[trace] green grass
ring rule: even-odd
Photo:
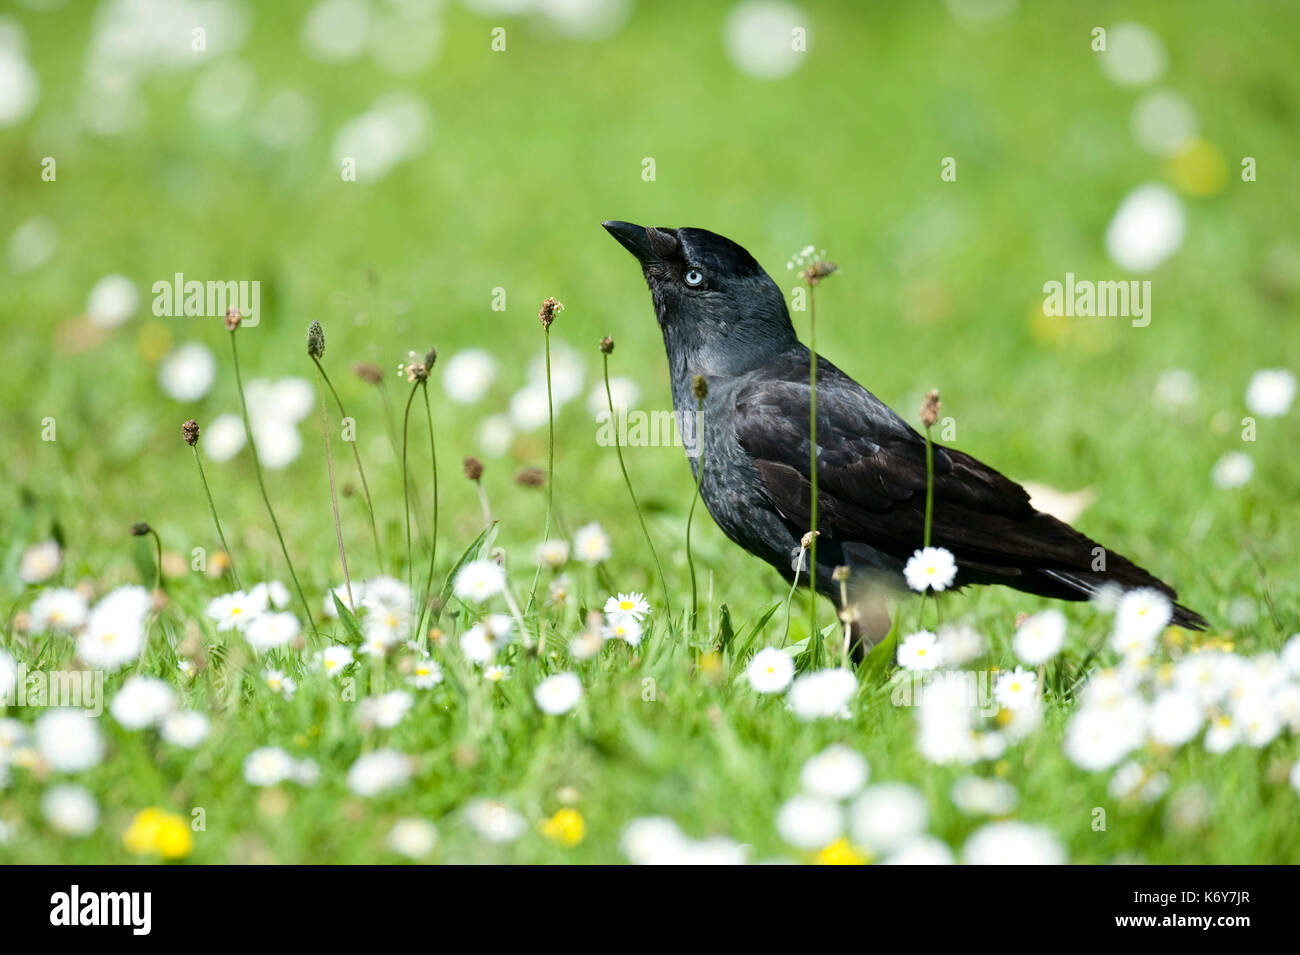
[[[79,117],[89,19],[77,3],[49,13],[17,12],[42,89],[33,118],[0,132],[0,237],[36,214],[57,224],[59,248],[41,269],[5,277],[1,304],[0,593],[6,618],[31,602],[16,573],[23,548],[53,534],[66,543],[62,584],[152,583],[152,539],[128,536],[132,522],[148,520],[164,542],[168,597],[140,669],[175,680],[176,646],[200,647],[211,664],[182,689],[187,703],[212,715],[212,736],[192,754],[101,719],[110,749],[104,764],[79,776],[104,813],[93,836],[60,839],[43,820],[39,799],[54,778],[14,767],[0,813],[15,829],[0,862],[125,861],[121,835],[138,809],[206,810],[190,861],[391,861],[384,839],[396,818],[421,815],[440,826],[439,861],[610,862],[623,824],[640,815],[669,814],[693,835],[728,834],[764,858],[789,855],[772,823],[805,758],[838,741],[866,755],[874,780],[908,780],[928,796],[932,831],[957,848],[979,822],[955,811],[948,794],[961,769],[929,766],[914,750],[913,714],[892,705],[880,675],[865,679],[849,720],[804,724],[736,679],[746,662],[731,649],[701,664],[727,615],[741,635],[787,594],[774,571],[737,551],[700,512],[691,533],[707,638],[688,646],[680,618],[690,594],[683,534],[694,487],[680,448],[624,448],[625,461],[663,560],[678,620],[656,622],[643,647],[608,646],[596,661],[571,665],[563,646],[608,593],[591,572],[575,570],[566,606],[546,608],[547,658],[511,651],[512,676],[496,688],[469,678],[454,647],[466,610],[454,601],[444,613],[446,683],[424,692],[397,728],[362,733],[336,682],[300,669],[309,652],[272,655],[301,685],[291,703],[263,688],[242,639],[214,632],[202,608],[228,586],[188,570],[192,548],[220,548],[181,423],[239,409],[221,321],[151,316],[149,286],[173,274],[262,281],[262,324],[239,332],[243,376],[314,378],[304,330],[316,318],[328,334],[324,364],[356,424],[388,573],[407,579],[401,475],[378,394],[349,371],[355,360],[380,364],[399,416],[409,386],[394,371],[410,350],[490,348],[502,369],[490,396],[471,408],[446,401],[438,367],[431,382],[441,493],[436,587],[483,528],[476,490],[458,471],[486,414],[503,411],[543,344],[536,309],[551,294],[566,304],[550,333],[585,357],[583,396],[557,413],[552,535],[600,520],[614,539],[608,581],[659,602],[658,582],[612,448],[598,446],[585,395],[600,383],[600,336],[616,338],[610,373],[636,379],[643,408],[670,408],[667,364],[644,286],[631,260],[598,225],[604,219],[711,228],[742,242],[788,291],[787,259],[809,241],[827,249],[842,271],[818,289],[818,350],[914,422],[923,393],[938,387],[960,446],[1015,478],[1099,492],[1078,526],[1170,582],[1242,653],[1274,652],[1300,625],[1300,464],[1296,413],[1259,421],[1257,441],[1242,445],[1243,392],[1255,369],[1300,366],[1294,225],[1300,212],[1298,14],[1289,4],[1020,5],[1011,16],[979,30],[961,25],[942,4],[807,3],[813,42],[806,64],[782,81],[754,81],[730,65],[720,40],[726,9],[642,2],[619,33],[596,43],[562,38],[531,19],[508,19],[509,52],[489,51],[490,21],[449,4],[438,62],[412,77],[389,77],[368,58],[329,68],[310,60],[297,39],[305,6],[256,7],[241,58],[256,74],[255,104],[283,86],[303,91],[315,109],[315,131],[301,147],[281,154],[257,144],[246,116],[222,127],[195,118],[189,96],[202,67],[145,79],[141,127],[115,138],[84,132]],[[1074,702],[1049,692],[1044,730],[980,770],[1017,786],[1021,818],[1050,826],[1076,862],[1288,862],[1300,858],[1300,814],[1284,774],[1300,753],[1290,733],[1263,749],[1208,756],[1197,743],[1152,758],[1171,775],[1170,796],[1148,807],[1111,799],[1105,774],[1086,774],[1065,761],[1059,739]],[[1143,182],[1172,182],[1168,166],[1134,146],[1128,116],[1139,93],[1107,82],[1088,47],[1089,29],[1131,17],[1156,30],[1170,55],[1162,85],[1191,101],[1228,174],[1216,193],[1185,195],[1185,244],[1152,275],[1154,321],[1142,330],[1116,319],[1034,319],[1046,280],[1128,277],[1108,262],[1101,237],[1120,199]],[[288,469],[267,473],[268,491],[312,609],[341,578],[317,413],[300,424],[305,451]],[[392,89],[415,93],[435,117],[429,146],[376,184],[342,182],[330,154],[334,131]],[[546,427],[522,436],[483,475],[517,596],[526,597],[546,516],[546,493],[514,484],[518,469],[547,464]],[[246,452],[205,468],[243,583],[289,578]],[[1007,590],[944,595],[943,619],[968,618],[992,640],[991,666],[1010,666],[1015,616],[1048,604]],[[158,358],[185,341],[204,341],[218,358],[218,382],[200,402],[177,403],[157,386]],[[415,755],[420,769],[405,789],[365,801],[347,792],[343,776],[358,754],[381,745]],[[321,782],[268,795],[243,781],[244,756],[266,744],[318,761]],[[79,318],[91,285],[112,271],[136,281],[142,306],[128,324],[104,334]],[[502,797],[528,818],[534,831],[508,847],[491,847],[460,821],[459,808],[476,796]],[[587,693],[573,714],[546,718],[531,699],[542,675],[574,666]],[[366,512],[357,497],[339,500],[353,580],[378,572]],[[572,789],[587,825],[585,841],[564,849],[535,832]],[[1173,414],[1152,404],[1154,380],[1170,366],[1190,369],[1201,387],[1192,406]],[[1078,666],[1108,626],[1091,607],[1070,605],[1066,667]],[[1166,824],[1169,800],[1194,784],[1209,790],[1210,814],[1190,831]],[[1212,464],[1232,449],[1250,453],[1256,477],[1236,492],[1211,485]],[[432,492],[418,398],[410,454],[427,530]],[[358,695],[402,685],[393,662],[358,667]],[[2,646],[30,664],[43,641],[7,627]],[[336,430],[333,454],[340,484],[359,482]],[[781,638],[783,605],[750,649]],[[50,644],[43,666],[71,658],[67,640]],[[1244,155],[1258,158],[1259,181],[1238,180]],[[416,539],[415,580],[427,572],[427,542]],[[957,182],[939,180],[942,157],[958,158]],[[57,182],[39,180],[43,156],[57,157]],[[920,608],[906,600],[897,611],[908,633]],[[797,598],[790,640],[808,636]],[[1107,831],[1090,828],[1095,806],[1107,807]],[[645,156],[656,159],[656,181],[640,178]],[[506,289],[507,311],[490,309],[496,287]],[[40,440],[45,418],[55,419],[57,441]]]

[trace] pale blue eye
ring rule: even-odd
[[[694,287],[701,285],[704,280],[703,273],[697,269],[690,269],[685,274],[684,279],[687,285]]]

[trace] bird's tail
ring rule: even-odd
[[[1197,612],[1177,602],[1177,592],[1166,583],[1120,555],[1106,550],[1106,571],[1090,571],[1051,569],[1041,569],[1039,573],[1069,591],[1058,595],[1067,599],[1083,600],[1095,598],[1107,586],[1117,586],[1126,591],[1141,588],[1153,589],[1167,596],[1173,605],[1172,623],[1186,629],[1201,631],[1208,629],[1208,622]]]

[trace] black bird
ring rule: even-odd
[[[643,227],[619,220],[602,224],[641,264],[666,345],[675,411],[680,417],[697,411],[691,383],[698,374],[709,384],[703,412],[703,500],[717,524],[731,540],[776,568],[792,583],[804,536],[810,528],[810,350],[797,339],[781,290],[750,254],[734,241],[703,229]],[[902,585],[902,567],[923,541],[927,474],[924,438],[886,405],[826,359],[817,357],[818,532],[815,590],[839,605],[840,586],[832,577],[836,566],[849,566],[861,598],[863,579]],[[958,569],[954,585],[1003,584],[1028,593],[1069,600],[1087,600],[1109,583],[1122,589],[1153,588],[1176,602],[1175,589],[1061,521],[1032,507],[1026,489],[966,453],[935,444],[932,543],[953,553]],[[865,636],[878,640],[889,628],[882,600],[876,600]],[[1205,629],[1201,615],[1175,603],[1172,622],[1188,628]],[[698,477],[699,459],[691,456],[691,467]]]

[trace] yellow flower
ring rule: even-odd
[[[192,851],[192,837],[189,827],[181,816],[168,813],[156,807],[150,807],[137,814],[123,835],[124,847],[133,854],[140,855],[158,854],[165,859],[181,859]]]
[[[700,673],[709,681],[715,683],[719,681],[723,676],[722,658],[718,653],[710,651],[701,655],[698,665]]]
[[[564,808],[556,812],[553,816],[542,823],[541,830],[546,837],[566,847],[573,847],[580,843],[585,838],[586,830],[584,817],[577,811],[570,808]]]
[[[165,816],[158,830],[155,841],[156,851],[165,859],[180,859],[189,855],[192,850],[193,842],[190,828],[182,817],[170,814]]]
[[[1227,168],[1223,156],[1215,145],[1199,138],[1187,146],[1182,152],[1168,160],[1167,169],[1170,177],[1179,188],[1192,195],[1203,196],[1219,192],[1224,188],[1227,178]]]
[[[864,865],[870,863],[870,858],[856,849],[855,849],[845,838],[841,837],[822,849],[815,855],[815,863],[819,865]]]

